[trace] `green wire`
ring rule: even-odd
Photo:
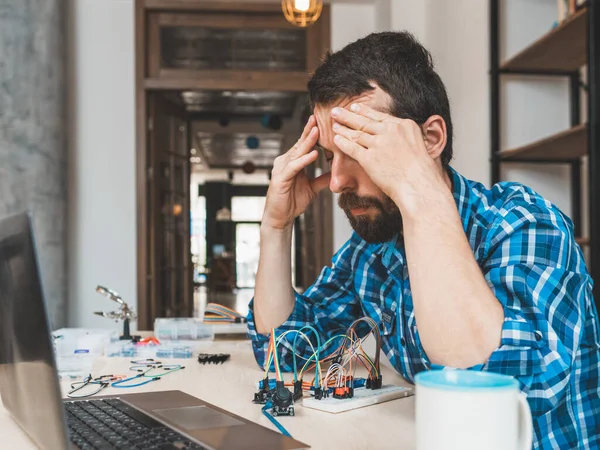
[[[311,361],[316,360],[315,365],[315,387],[318,387],[318,376],[321,372],[321,366],[319,358],[319,354],[327,348],[335,339],[339,338],[351,339],[347,334],[339,334],[332,337],[326,341],[323,345],[319,345],[320,343],[319,335],[313,327],[307,325],[298,330],[288,330],[277,337],[274,330],[272,332],[274,335],[274,348],[272,353],[269,357],[265,367],[265,377],[267,377],[271,365],[274,361],[276,374],[282,379],[281,370],[279,366],[279,359],[277,353],[277,345],[290,333],[295,333],[294,341],[292,345],[292,349],[294,365],[294,381],[298,380],[299,375],[301,380],[303,375]],[[296,343],[299,336],[303,338],[310,346],[313,351],[311,355],[307,358],[301,355],[296,352]],[[315,334],[317,341],[317,348],[315,349],[305,333],[301,333],[304,328],[311,330]],[[371,358],[365,353],[356,357],[364,357],[374,370],[377,377],[379,374],[375,364]],[[371,326],[371,333],[374,328],[372,319],[366,321],[364,317],[355,321],[349,329],[358,323],[363,321]],[[297,366],[296,357],[306,361],[300,372],[297,372]]]
[[[294,382],[296,382],[298,378],[297,375],[297,362],[296,358],[297,356],[296,345],[298,337],[302,334],[310,344],[310,341],[304,332],[303,334],[302,332],[305,328],[313,332],[313,334],[316,336],[317,346],[316,352],[311,344],[311,348],[313,349],[313,355],[317,354],[316,355],[316,361],[319,361],[320,341],[319,336],[317,332],[313,327],[307,325],[298,330],[294,338],[293,346],[293,350],[294,358],[293,356],[294,374]],[[320,372],[320,366],[318,363],[316,367],[315,378],[315,388],[319,387],[318,386],[318,375]]]
[[[341,337],[346,337],[348,336],[344,334],[340,334],[334,336],[325,342],[320,350],[322,351],[335,339]],[[302,359],[306,359],[306,362],[300,373],[300,374],[304,374],[305,371],[308,365],[311,361],[315,355],[313,353],[308,359],[301,357],[303,356],[298,356]],[[318,360],[317,363],[319,366],[319,371],[320,369],[320,363]]]

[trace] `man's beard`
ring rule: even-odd
[[[360,197],[353,193],[342,193],[339,197],[338,204],[345,212],[352,227],[361,238],[369,243],[382,243],[388,241],[397,233],[402,232],[402,219],[401,214],[397,206],[390,198],[386,196],[383,202],[375,197],[369,196],[364,196]],[[377,209],[378,212],[373,219],[367,214],[355,216],[349,210],[357,208],[368,208],[370,207]]]

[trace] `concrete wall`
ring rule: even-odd
[[[27,210],[33,214],[40,269],[52,327],[57,328],[65,325],[67,313],[66,271],[66,227],[67,155],[65,137],[65,66],[64,6],[61,0],[23,0],[0,3],[0,218]]]

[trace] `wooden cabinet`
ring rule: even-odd
[[[147,88],[162,89],[228,89],[305,91],[310,72],[316,68],[324,51],[322,44],[324,38],[329,43],[329,6],[325,7],[321,18],[312,27],[300,28],[292,25],[285,20],[279,5],[264,5],[261,11],[253,10],[256,5],[240,3],[238,10],[230,10],[231,5],[223,6],[223,10],[215,9],[219,6],[199,3],[190,11],[158,9],[147,11],[147,63],[145,69],[145,84]]]

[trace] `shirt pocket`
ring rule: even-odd
[[[397,307],[401,300],[398,285],[392,277],[388,277],[382,284],[379,291],[379,303],[377,306],[380,318],[380,329],[383,336],[388,336],[393,334],[397,327]]]

